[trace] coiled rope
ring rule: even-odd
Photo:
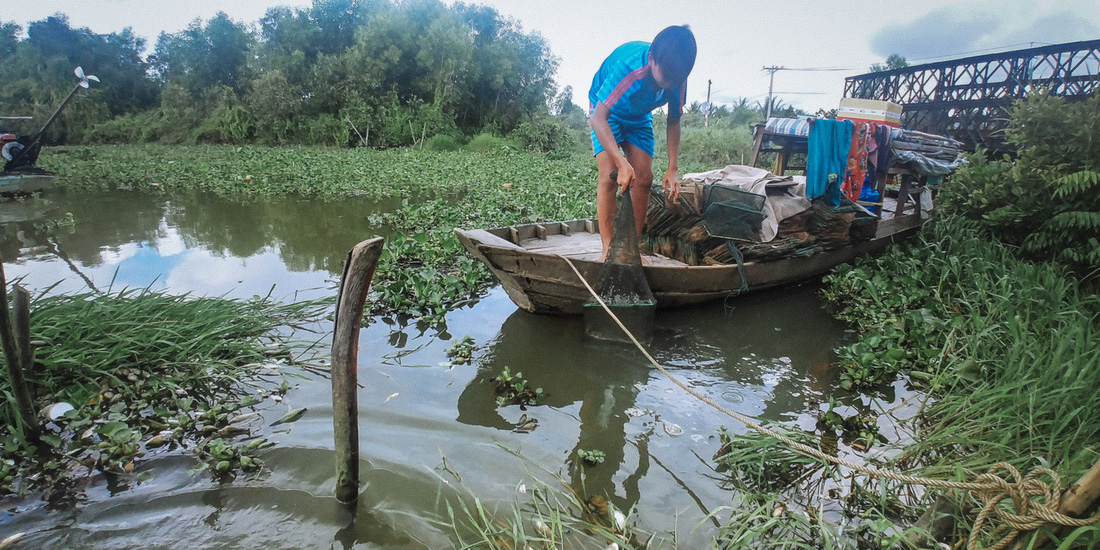
[[[984,504],[976,518],[967,542],[967,550],[1003,550],[1020,535],[1049,524],[1071,527],[1087,526],[1100,522],[1100,514],[1086,519],[1077,519],[1058,512],[1062,494],[1060,477],[1050,468],[1034,468],[1025,477],[1011,464],[1000,462],[993,465],[986,473],[978,475],[972,483],[915,476],[881,469],[874,466],[858,464],[826,453],[793,440],[762,425],[750,418],[727,408],[683,383],[658,363],[597,294],[569,258],[559,254],[593,297],[654,367],[676,385],[692,396],[740,422],[752,430],[775,439],[804,454],[875,477],[928,487],[965,490],[974,493]],[[994,516],[1000,524],[991,531],[991,536],[1001,536],[992,546],[982,547],[979,541],[982,531]],[[1005,500],[1011,500],[1014,507],[1012,511],[998,505]],[[1005,472],[1009,479],[1004,478],[999,472]],[[1049,483],[1040,479],[1049,477]]]

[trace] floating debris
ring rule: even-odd
[[[676,424],[668,421],[664,421],[663,424],[664,431],[669,435],[673,437],[677,437],[684,434],[683,428]]]
[[[278,420],[271,424],[271,426],[276,426],[282,424],[286,424],[295,422],[301,418],[308,409],[309,408],[303,407],[304,408],[294,409],[289,412]]]
[[[76,408],[68,402],[57,402],[43,409],[42,414],[51,421],[56,421],[64,416],[66,412],[74,410]]]
[[[525,412],[514,426],[513,431],[517,433],[530,433],[538,426],[538,419],[531,417],[530,418]]]
[[[540,536],[549,539],[553,538],[553,530],[548,526],[540,520],[535,519],[534,524],[534,528],[536,532]]]

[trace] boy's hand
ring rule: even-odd
[[[618,195],[621,195],[628,190],[635,177],[634,170],[630,164],[625,162],[619,166],[610,174],[612,179],[615,179],[618,186]]]
[[[662,187],[666,195],[666,203],[670,205],[677,203],[680,195],[680,186],[681,182],[675,171],[666,171],[666,172],[663,178]]]

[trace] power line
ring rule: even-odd
[[[761,69],[769,73],[769,85],[765,111],[766,109],[765,119],[770,118],[773,93],[774,77],[776,72],[781,71],[818,72],[823,71],[845,71],[852,70],[851,68],[837,67],[818,67],[796,68],[791,68],[780,66],[766,66]],[[803,94],[818,94],[813,92],[801,92]],[[787,92],[787,94],[799,94],[800,92]]]
[[[1033,47],[1037,45],[1043,46],[1054,45],[1054,43],[1032,41],[1027,42],[1005,45],[982,49],[959,52],[921,58],[912,59],[912,61],[922,61],[943,59],[947,59],[965,55],[990,52],[1023,46]]]
[[[816,67],[796,68],[778,67],[777,70],[798,71],[806,72],[827,71],[849,71],[854,69],[850,67]]]

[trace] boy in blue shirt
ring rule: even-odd
[[[652,167],[654,151],[652,111],[663,105],[668,105],[666,138],[669,163],[661,185],[671,202],[679,197],[678,158],[681,130],[680,122],[686,93],[686,80],[694,64],[696,53],[696,42],[690,29],[685,25],[668,27],[659,33],[651,43],[629,42],[615,49],[603,63],[594,77],[589,93],[591,108],[589,115],[594,152],[598,167],[597,215],[602,243],[601,262],[606,258],[612,235],[612,227],[616,212],[616,188],[631,192],[639,235],[644,225],[653,178]],[[613,170],[618,170],[618,181],[612,181],[610,175]]]

